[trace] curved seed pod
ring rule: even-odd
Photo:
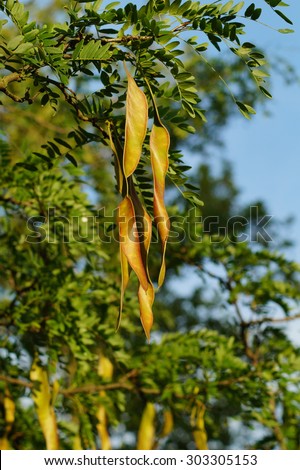
[[[139,302],[140,308],[140,316],[141,322],[147,338],[150,342],[150,333],[153,323],[153,315],[152,308],[154,300],[155,295],[153,285],[149,282],[147,292],[143,289],[142,285],[139,286],[138,295]]]
[[[9,442],[6,436],[5,435],[2,437],[0,437],[0,450],[10,450],[10,447]]]
[[[137,450],[151,450],[153,447],[155,439],[155,418],[156,414],[155,407],[153,403],[148,402],[145,407],[142,416],[138,432],[137,445]]]
[[[0,450],[10,450],[11,448],[8,436],[12,428],[15,418],[15,409],[16,407],[9,390],[7,386],[6,386],[5,390],[5,394],[3,402],[4,414],[5,425],[4,434],[0,439]]]
[[[193,435],[194,439],[197,449],[202,450],[208,450],[207,440],[207,436],[205,426],[204,418],[205,412],[205,408],[204,404],[198,402],[192,409],[191,418],[191,423],[193,430]]]
[[[121,293],[120,302],[119,313],[117,321],[116,330],[118,330],[120,326],[122,315],[124,299],[124,295],[127,287],[128,285],[130,274],[130,267],[127,259],[120,245],[120,254],[121,276]]]
[[[147,99],[143,91],[138,88],[134,79],[129,73],[125,64],[124,65],[128,81],[126,104],[125,140],[124,149],[123,160],[124,176],[127,178],[134,172],[139,162],[142,150],[142,145],[146,136],[148,117],[148,106]]]
[[[111,450],[111,446],[110,437],[107,429],[108,425],[108,423],[106,411],[104,407],[103,406],[99,406],[96,415],[98,421],[97,428],[98,433],[101,443],[101,449],[104,450]]]
[[[152,233],[152,222],[151,218],[144,207],[141,203],[135,190],[131,177],[128,178],[128,188],[131,200],[133,205],[135,216],[137,232],[140,245],[141,256],[148,278],[148,284],[151,284],[148,268],[148,253],[149,251]],[[120,308],[117,325],[117,329],[119,328],[123,306],[124,294],[128,284],[130,273],[130,267],[122,249],[120,249],[120,257],[122,277],[121,296]]]
[[[15,419],[15,409],[16,407],[8,388],[6,387],[4,399],[5,420],[7,433],[8,432],[10,432]]]
[[[37,387],[34,389],[33,400],[35,404],[39,421],[46,443],[47,450],[55,450],[59,449],[58,433],[56,419],[54,409],[51,405],[51,395],[47,372],[41,367],[37,357],[35,357],[30,372],[30,380],[37,383]]]
[[[165,185],[165,180],[168,168],[168,156],[170,141],[170,137],[168,132],[161,122],[156,109],[155,110],[155,117],[150,136],[150,152],[154,183],[154,218],[158,228],[158,230],[162,245],[162,261],[159,275],[158,284],[159,288],[163,284],[166,270],[165,259],[166,246],[170,228],[170,223],[164,201]]]
[[[148,267],[148,255],[151,241],[152,233],[152,220],[145,208],[142,204],[137,194],[131,177],[128,181],[129,192],[134,208],[137,224],[138,233],[141,246],[141,251],[143,262],[147,272],[149,282],[151,283]]]
[[[171,411],[172,410],[166,409],[168,410],[164,410],[163,417],[164,418],[163,422],[163,426],[162,430],[160,434],[160,437],[163,438],[165,437],[172,432],[174,426],[174,422],[173,415]]]
[[[101,450],[111,450],[111,445],[110,438],[107,427],[108,427],[108,422],[106,410],[103,405],[99,405],[97,411],[96,416],[98,420],[97,429],[99,437],[101,441]],[[109,359],[102,354],[101,353],[99,357],[98,370],[98,375],[107,380],[111,380],[113,373],[113,365]],[[101,397],[105,396],[105,391],[100,391],[99,396]]]
[[[145,291],[148,289],[148,277],[146,269],[143,262],[139,237],[136,221],[134,207],[130,197],[126,196],[118,207],[118,220],[121,250],[126,257],[129,264],[136,274],[140,283]]]
[[[72,450],[83,450],[83,448],[80,433],[80,423],[78,417],[73,415],[72,418],[72,425],[75,431],[72,439]]]
[[[111,124],[109,121],[107,124],[107,132],[109,136],[110,146],[114,154],[115,160],[115,170],[118,189],[121,194],[124,192],[124,180],[122,160],[123,160],[122,150],[118,138],[115,139],[116,143],[114,142],[111,130]],[[127,287],[129,281],[130,273],[130,267],[126,257],[122,250],[120,244],[120,254],[121,276],[121,293],[120,302],[119,313],[117,321],[116,330],[118,330],[120,326],[122,314],[124,298],[125,291]]]
[[[129,190],[134,207],[136,216],[140,242],[141,248],[141,253],[144,265],[146,268],[148,279],[148,288],[146,292],[140,284],[138,294],[140,309],[140,319],[148,341],[150,341],[150,333],[153,323],[153,319],[152,306],[154,301],[155,293],[150,277],[148,266],[148,257],[152,234],[152,220],[145,208],[140,201],[133,185],[132,180],[129,180]]]

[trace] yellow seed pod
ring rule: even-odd
[[[138,86],[133,78],[129,73],[125,63],[124,65],[128,81],[126,104],[125,138],[123,160],[124,176],[127,178],[134,172],[139,162],[142,150],[142,146],[146,135],[148,118],[148,105],[146,96]]]
[[[48,379],[48,375],[45,369],[40,366],[37,356],[36,356],[33,362],[30,372],[30,378],[32,382],[37,382],[37,386],[33,391],[33,400],[35,404],[39,422],[46,442],[47,450],[55,450],[59,449],[58,433],[56,419],[53,406],[51,404],[52,398]]]
[[[142,416],[138,432],[137,445],[137,450],[150,450],[153,448],[155,440],[155,419],[156,413],[155,406],[152,402],[148,402],[145,407]]]
[[[147,291],[146,292],[140,284],[138,294],[139,303],[140,307],[140,319],[148,341],[150,340],[150,333],[153,323],[153,315],[152,308],[154,300],[155,295],[153,285],[149,283]]]
[[[172,411],[167,409],[168,410],[164,410],[163,417],[163,427],[160,434],[160,437],[163,438],[170,434],[172,432],[174,425],[174,421]]]
[[[136,274],[141,285],[143,286],[144,290],[148,290],[148,276],[143,262],[139,238],[138,230],[136,222],[134,207],[130,197],[126,196],[118,207],[118,220],[120,240],[119,240],[122,251],[131,267]]]
[[[197,404],[193,406],[191,416],[191,425],[193,429],[193,435],[194,439],[197,449],[202,450],[208,450],[207,437],[207,433],[206,433],[204,417],[205,413],[205,408],[204,404],[198,402]]]
[[[106,410],[103,404],[99,405],[97,410],[96,415],[98,421],[97,428],[98,433],[101,443],[101,450],[111,450],[111,445],[110,438],[108,430],[108,420]],[[113,365],[111,361],[106,357],[101,352],[99,356],[98,369],[98,375],[107,380],[111,380],[113,375]],[[99,396],[104,398],[105,394],[105,391],[100,391]]]
[[[154,187],[154,196],[153,207],[154,219],[157,226],[162,246],[162,259],[158,282],[159,287],[163,284],[165,276],[166,267],[165,260],[166,247],[170,229],[170,223],[164,200],[165,188],[165,181],[168,169],[169,155],[170,137],[169,133],[160,120],[156,106],[155,107],[155,116],[153,125],[150,136],[150,152],[153,175]]]

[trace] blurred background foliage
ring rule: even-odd
[[[219,38],[239,46],[240,23],[225,31],[226,24],[247,18],[256,22],[258,13],[248,1],[240,14],[233,2],[214,2],[213,10],[197,10],[194,2],[142,2],[140,9],[124,2],[110,6],[96,2],[65,2],[52,0],[42,5],[34,1],[26,2],[24,11],[16,0],[0,1],[3,23],[0,48],[1,74],[0,207],[0,368],[0,448],[5,449],[118,449],[203,449],[207,448],[300,449],[300,371],[299,344],[290,338],[286,325],[299,318],[299,265],[285,258],[285,249],[291,241],[278,237],[278,223],[270,221],[267,231],[273,237],[272,249],[262,237],[255,238],[256,223],[249,222],[249,206],[257,207],[257,217],[261,218],[268,212],[263,201],[252,201],[242,208],[231,165],[226,160],[215,166],[214,147],[222,145],[221,132],[239,107],[247,116],[265,100],[247,63],[253,45],[241,54],[205,52],[203,33],[218,50]],[[121,60],[132,60],[132,53],[153,86],[163,120],[172,135],[167,200],[173,230],[167,253],[167,281],[158,293],[154,307],[155,321],[150,345],[146,343],[140,323],[135,281],[126,293],[123,318],[119,332],[115,332],[120,293],[120,272],[114,212],[119,201],[110,151],[103,127],[110,118],[121,135],[124,128],[125,83]],[[136,177],[146,201],[151,191],[148,174],[149,163],[147,145]],[[158,276],[159,254],[154,241],[151,252],[153,276]],[[94,47],[93,57],[84,56],[84,47],[98,40],[103,51]],[[192,81],[190,95],[176,97],[187,81]],[[169,45],[182,31],[181,51]],[[194,154],[192,170],[184,162],[185,151]],[[187,44],[190,28],[199,32],[197,38]],[[270,0],[262,3],[277,10],[281,2]],[[127,38],[138,35],[151,37],[144,42]],[[187,73],[178,86],[173,83],[179,73]],[[5,79],[16,72],[20,78],[10,82]],[[171,37],[159,43],[162,30]],[[143,87],[143,74],[137,73],[136,80]],[[247,217],[247,226],[235,223]],[[264,60],[260,51],[255,60]],[[30,10],[30,20],[23,15]],[[80,52],[75,48],[82,41]]]

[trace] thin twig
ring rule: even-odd
[[[16,385],[19,385],[23,387],[29,388],[33,388],[33,383],[29,381],[26,381],[24,380],[6,376],[0,375],[0,381],[4,381],[4,382]]]
[[[0,194],[0,201],[1,201],[5,203],[10,203],[17,206],[31,207],[35,204],[31,201],[19,201],[12,197],[6,197]]]
[[[244,326],[247,327],[254,325],[259,325],[265,323],[276,323],[293,321],[297,319],[300,319],[300,314],[296,314],[288,317],[278,318],[273,318],[267,317],[259,318],[254,320],[246,321],[248,322],[243,322]]]

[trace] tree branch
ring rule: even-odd
[[[19,201],[12,197],[6,197],[0,194],[0,201],[1,201],[5,203],[10,203],[17,206],[30,207],[31,207],[35,204],[31,201]]]
[[[139,387],[134,383],[127,380],[132,379],[138,375],[138,370],[134,369],[120,378],[121,379],[117,382],[95,385],[97,384],[87,384],[77,387],[73,387],[65,389],[59,389],[59,393],[64,396],[71,396],[80,393],[97,393],[102,391],[119,390],[126,390],[134,392],[138,392],[147,395],[162,395],[162,390],[158,388],[149,388]],[[247,374],[241,376],[214,382],[211,384],[221,388],[229,387],[237,383],[241,383],[255,375],[256,374],[252,371]],[[13,385],[18,385],[30,389],[34,387],[34,383],[26,380],[0,375],[0,380]],[[177,399],[192,399],[199,395],[199,389],[196,393],[183,395],[176,393],[174,394]],[[198,384],[202,387],[201,392],[205,390],[205,384]]]
[[[29,388],[33,388],[33,383],[29,381],[26,381],[24,380],[11,377],[3,376],[5,375],[0,375],[0,381],[5,381],[3,382],[9,383],[15,385],[19,385],[23,387]]]
[[[5,76],[0,79],[0,90],[2,90],[7,87],[9,83],[16,81],[20,81],[22,79],[22,75],[18,72],[14,72],[10,74]]]
[[[260,318],[246,322],[244,320],[243,324],[245,327],[249,327],[253,325],[259,325],[265,323],[276,323],[293,321],[297,319],[300,319],[300,313],[298,314],[287,317],[279,318],[274,318],[266,317]]]
[[[108,138],[106,131],[102,128],[98,122],[98,118],[92,117],[86,115],[80,110],[79,106],[79,101],[76,93],[71,89],[62,83],[58,81],[48,77],[44,77],[38,76],[43,79],[47,82],[57,87],[63,94],[66,102],[70,104],[75,110],[78,118],[85,122],[89,122],[96,128],[100,131],[105,138]]]
[[[135,35],[137,36],[131,35],[125,35],[125,36],[118,38],[113,38],[101,37],[98,39],[102,42],[107,43],[126,43],[132,41],[141,41],[141,40],[145,41],[149,40],[153,40],[155,38],[152,36],[145,36]]]
[[[27,64],[26,66],[18,72],[12,72],[12,73],[1,78],[0,79],[0,91],[1,91],[11,99],[16,102],[20,103],[27,102],[31,104],[34,100],[35,99],[37,95],[35,95],[35,97],[31,98],[28,90],[26,91],[24,96],[20,97],[13,93],[7,88],[10,83],[14,82],[18,82],[22,81],[25,77],[26,72],[30,70],[30,68]]]
[[[248,331],[249,323],[244,321],[242,313],[237,301],[235,300],[231,302],[235,309],[238,318],[240,323],[241,333],[241,339],[243,343],[246,356],[250,359],[253,365],[257,365],[258,359],[258,354],[252,350],[249,344]],[[230,279],[225,279],[209,271],[201,265],[197,265],[200,270],[212,278],[218,280],[220,284],[230,292],[233,290],[232,284]]]

